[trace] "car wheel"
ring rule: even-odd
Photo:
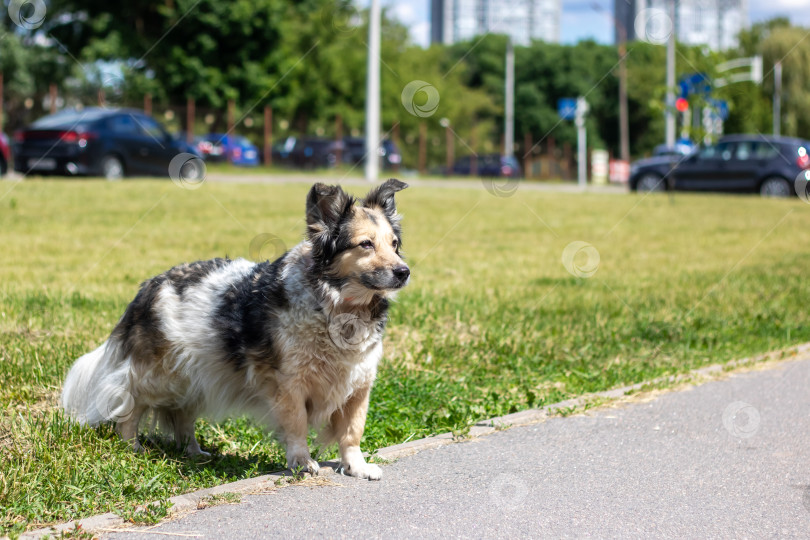
[[[666,187],[665,179],[660,176],[652,173],[648,173],[643,175],[636,183],[636,191],[643,192],[657,192],[664,191]]]
[[[102,175],[108,180],[113,181],[122,179],[124,176],[124,166],[120,159],[116,156],[112,155],[108,155],[103,158],[101,164]]]
[[[785,179],[777,177],[773,177],[765,180],[760,187],[760,194],[764,197],[776,197],[781,198],[790,197],[792,194],[790,183]]]

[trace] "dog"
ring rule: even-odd
[[[214,259],[177,266],[144,282],[105,343],[77,360],[66,377],[61,403],[68,416],[81,423],[93,426],[114,421],[117,433],[137,451],[143,450],[138,440],[138,425],[145,412],[152,412],[159,425],[172,428],[177,445],[189,455],[204,454],[195,438],[194,421],[203,415],[217,421],[235,413],[250,415],[285,444],[287,465],[317,473],[320,465],[311,458],[306,439],[310,428],[316,429],[323,444],[338,443],[341,472],[360,478],[379,480],[383,474],[379,466],[365,462],[359,446],[365,427],[370,392],[383,351],[382,342],[390,302],[410,280],[410,270],[402,256],[401,217],[396,208],[395,194],[408,185],[392,178],[357,200],[338,186],[315,184],[306,197],[306,238],[274,262],[255,263],[242,259]]]

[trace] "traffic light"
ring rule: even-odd
[[[675,103],[675,108],[676,106],[677,111],[682,113],[687,111],[689,108],[689,103],[687,99],[685,98],[678,98]]]

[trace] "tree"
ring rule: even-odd
[[[761,86],[750,83],[737,83],[725,88],[720,92],[731,104],[731,114],[726,124],[727,132],[772,133],[772,107],[774,92],[774,63],[781,60],[783,67],[783,112],[782,133],[806,138],[810,136],[810,92],[807,88],[807,82],[810,78],[810,29],[792,26],[786,18],[777,18],[754,25],[740,34],[740,47],[735,56],[746,57],[761,55],[763,59],[764,80]]]
[[[778,61],[782,63],[783,83],[782,134],[810,138],[810,91],[806,85],[810,78],[810,31],[804,28],[790,27],[772,33],[762,41],[760,48],[766,72],[771,74],[774,64]],[[771,97],[774,93],[774,80],[769,76],[763,83],[764,90]]]
[[[576,130],[571,121],[561,121],[557,113],[557,100],[566,97],[586,96],[592,109],[587,121],[591,146],[606,146],[615,150],[618,144],[618,124],[617,115],[618,91],[617,82],[612,72],[616,62],[615,48],[586,41],[570,46],[534,41],[528,47],[515,46],[515,131],[518,141],[523,133],[531,133],[534,140],[553,136],[558,142],[576,144]],[[485,91],[494,106],[489,119],[503,132],[505,95],[504,82],[506,36],[490,35],[482,38],[455,44],[449,48],[445,67],[463,64],[464,82],[467,86]]]

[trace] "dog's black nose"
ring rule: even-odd
[[[408,278],[410,274],[410,270],[408,266],[403,265],[394,267],[392,271],[394,276],[401,282],[404,282]]]

